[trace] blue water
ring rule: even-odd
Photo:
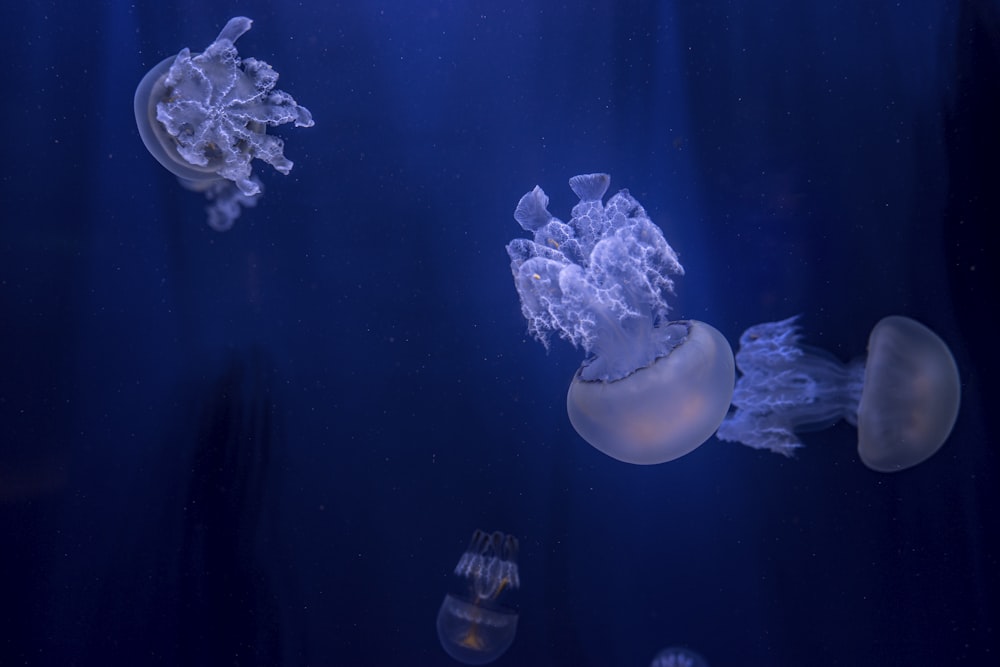
[[[667,646],[689,646],[713,667],[837,665],[993,665],[1000,651],[1000,465],[990,413],[999,361],[990,327],[997,301],[995,254],[1000,102],[1000,9],[994,1],[528,2],[92,2],[53,1],[5,6],[0,31],[6,117],[0,191],[0,524],[0,665],[451,665],[435,633],[435,618],[472,530],[503,531],[519,539],[518,638],[495,665],[643,667]],[[913,316],[936,331],[954,351],[963,383],[963,404],[951,439],[931,460],[896,475],[873,473],[857,459],[855,430],[845,424],[805,435],[794,460],[713,439],[681,459],[657,466],[623,465],[585,444],[566,419],[565,392],[583,354],[558,340],[549,353],[527,334],[504,245],[523,233],[511,215],[521,195],[540,183],[564,219],[575,202],[569,177],[605,171],[644,205],[684,264],[670,316],[708,321],[734,344],[746,326],[799,314],[808,341],[846,361],[864,353],[869,330],[885,314]],[[151,67],[185,47],[202,48],[237,14],[254,19],[239,53],[268,61],[280,74],[279,86],[312,111],[314,128],[277,128],[295,168],[286,177],[256,162],[266,194],[224,234],[208,228],[203,197],[186,190],[144,150],[132,113],[134,87]]]

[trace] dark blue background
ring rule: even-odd
[[[995,392],[996,246],[1000,41],[997,3],[984,1],[514,2],[143,2],[7,2],[0,29],[5,111],[0,230],[0,665],[448,665],[433,626],[454,565],[474,528],[509,531],[521,539],[518,638],[498,665],[645,666],[663,646],[685,643],[713,665],[993,665],[998,653],[998,428],[987,419]],[[573,204],[568,177],[603,170],[644,205],[686,265],[673,314],[710,321],[734,342],[748,325],[801,312],[808,341],[846,359],[863,353],[869,329],[884,314],[906,314],[928,324],[952,345],[964,381],[962,413],[946,447],[927,463],[895,475],[874,474],[859,463],[850,426],[805,435],[806,447],[794,461],[715,440],[669,465],[633,467],[608,459],[578,438],[565,416],[565,390],[582,354],[558,342],[549,353],[527,337],[503,246],[520,232],[511,215],[519,196],[540,183],[562,218]],[[279,129],[295,167],[287,178],[258,163],[266,195],[225,234],[207,228],[201,197],[186,191],[144,151],[131,113],[134,87],[149,68],[182,48],[204,49],[231,15],[256,21],[238,49],[274,65],[283,88],[314,113],[314,129]]]

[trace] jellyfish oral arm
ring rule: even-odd
[[[203,167],[214,166],[217,175],[234,182],[244,195],[255,195],[260,190],[250,177],[252,160],[256,158],[268,163],[281,173],[288,174],[294,164],[283,155],[283,141],[266,133],[265,126],[275,126],[291,122],[300,128],[314,125],[310,112],[285,92],[272,90],[279,75],[264,61],[238,57],[234,40],[250,29],[250,20],[239,17],[230,21],[217,39],[201,53],[192,55],[189,49],[183,49],[174,60],[162,84],[171,94],[157,102],[156,117],[176,143],[176,151],[188,164]]]
[[[216,43],[228,41],[230,44],[235,43],[238,38],[250,30],[252,26],[253,21],[246,17],[238,16],[229,20],[220,32],[216,39]]]
[[[732,400],[734,410],[723,420],[716,435],[720,440],[736,442],[758,449],[764,449],[790,457],[802,444],[795,431],[829,427],[843,418],[852,424],[856,423],[864,376],[864,365],[860,363],[843,364],[825,352],[801,345],[801,336],[796,316],[782,321],[763,323],[749,328],[742,334],[735,361],[742,374],[736,384]]]
[[[529,331],[546,345],[551,331],[599,358],[599,363],[589,365],[587,374],[616,380],[651,362],[663,353],[651,331],[669,312],[665,296],[674,289],[670,274],[683,274],[683,269],[658,227],[650,221],[641,205],[624,190],[611,197],[605,206],[601,200],[611,180],[607,174],[589,174],[573,177],[569,185],[580,198],[569,223],[564,223],[547,211],[548,198],[538,185],[521,198],[513,215],[522,228],[533,233],[533,240],[516,239],[507,246],[512,271]]]

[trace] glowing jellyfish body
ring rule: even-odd
[[[709,667],[707,661],[699,654],[689,649],[682,647],[669,647],[659,652],[654,658],[649,667]]]
[[[718,438],[787,455],[802,445],[794,431],[831,425],[842,418],[858,428],[858,452],[866,466],[880,472],[893,472],[917,465],[934,454],[944,443],[955,424],[960,402],[960,382],[956,363],[946,344],[930,329],[910,318],[890,315],[877,323],[870,334],[867,360],[844,365],[827,353],[801,345],[797,317],[752,326],[743,333],[735,361],[741,372],[732,400],[735,410],[719,425]]]
[[[437,632],[442,648],[454,659],[467,665],[482,665],[496,660],[510,647],[516,635],[518,616],[516,612],[499,604],[498,601],[507,590],[518,588],[520,582],[517,564],[518,540],[512,536],[497,532],[490,534],[476,529],[467,549],[458,562],[453,572],[463,580],[465,590],[461,593],[446,595],[437,615]]]
[[[522,197],[513,215],[522,228],[533,233],[534,239],[516,239],[507,245],[513,276],[530,333],[547,346],[552,331],[590,354],[573,378],[567,397],[567,413],[576,431],[595,448],[619,460],[637,464],[655,464],[678,458],[698,447],[713,434],[729,407],[735,376],[732,352],[724,337],[710,325],[696,321],[668,322],[665,295],[673,291],[672,275],[684,274],[676,255],[640,204],[624,189],[602,203],[611,180],[608,174],[588,174],[570,178],[570,187],[580,199],[568,224],[554,217],[547,210],[548,198],[539,186]]]
[[[314,125],[310,112],[296,103],[292,96],[273,88],[279,76],[267,63],[253,58],[240,58],[235,45],[236,40],[250,29],[252,21],[245,17],[235,17],[228,22],[215,41],[202,52],[194,54],[186,48],[152,68],[139,84],[134,99],[136,121],[143,143],[160,164],[180,178],[185,187],[204,193],[213,204],[209,209],[209,225],[218,230],[228,229],[239,215],[242,206],[252,206],[261,191],[260,181],[252,174],[251,162],[255,158],[265,161],[283,174],[288,174],[294,164],[283,155],[283,141],[266,133],[266,128],[292,122],[300,128]]]

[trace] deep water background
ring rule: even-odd
[[[0,485],[0,665],[449,665],[433,626],[454,565],[475,528],[509,531],[521,540],[518,638],[497,665],[643,667],[665,645],[689,645],[716,667],[824,665],[994,665],[1000,651],[1000,474],[995,420],[996,225],[1000,103],[1000,8],[987,1],[507,2],[104,2],[75,2],[6,3],[0,27],[6,120],[0,188]],[[613,189],[629,187],[682,257],[675,316],[710,321],[733,342],[748,325],[800,313],[808,341],[846,360],[863,353],[872,324],[886,314],[905,314],[928,324],[952,346],[963,378],[963,406],[949,443],[927,463],[896,475],[875,474],[859,462],[848,425],[805,435],[806,448],[793,461],[713,439],[683,459],[651,468],[621,465],[580,441],[565,417],[565,390],[582,354],[559,342],[549,351],[527,337],[503,246],[521,233],[511,214],[521,194],[540,183],[556,216],[570,217],[569,176],[609,171]],[[274,65],[283,88],[314,113],[315,128],[278,130],[296,167],[287,178],[258,163],[266,195],[225,234],[207,228],[202,198],[181,188],[143,149],[131,111],[134,87],[150,67],[184,47],[203,49],[232,15],[254,19],[238,50]]]

